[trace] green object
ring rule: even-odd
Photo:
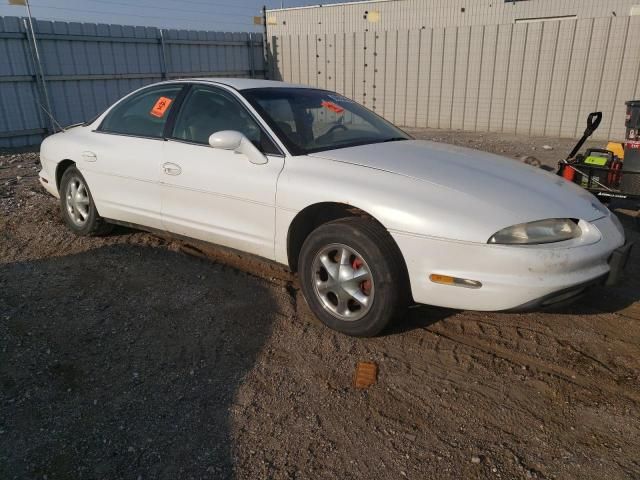
[[[608,160],[608,157],[603,157],[591,155],[587,157],[584,161],[585,164],[600,166],[605,166]]]

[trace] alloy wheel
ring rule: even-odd
[[[66,209],[69,217],[76,226],[83,227],[88,221],[90,208],[90,199],[87,187],[82,179],[76,176],[73,176],[68,183],[65,195],[66,199]]]
[[[352,248],[346,245],[337,243],[325,246],[315,256],[312,269],[312,284],[316,295],[325,310],[339,319],[345,321],[355,321],[364,317],[371,308],[374,298],[374,284],[371,270],[362,256]]]

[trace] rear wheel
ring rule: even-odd
[[[311,233],[302,246],[299,262],[300,281],[304,296],[312,311],[324,324],[333,329],[354,336],[373,336],[381,332],[407,304],[409,296],[403,260],[397,247],[386,230],[372,220],[358,217],[351,217],[330,222],[319,227]]]
[[[60,182],[60,202],[61,212],[67,226],[76,234],[81,236],[105,234],[112,230],[112,225],[108,223],[98,215],[90,190],[84,178],[80,172],[76,167],[70,166],[64,173]]]

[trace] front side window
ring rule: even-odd
[[[327,150],[367,144],[410,139],[411,137],[393,125],[366,108],[343,96],[330,91],[302,88],[262,88],[245,90],[241,93],[263,117],[294,155],[300,155]]]
[[[244,135],[259,149],[264,153],[271,154],[276,154],[280,153],[262,129],[246,109],[232,94],[224,90],[206,86],[194,85],[186,97],[177,116],[173,132],[172,138],[198,144],[208,145],[210,135],[219,131],[228,130],[238,131]]]
[[[107,115],[97,131],[137,136],[156,138],[162,138],[165,124],[178,94],[183,87],[180,83],[155,88],[151,88],[135,94],[114,107]]]

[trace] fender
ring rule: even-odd
[[[299,212],[314,204],[328,202],[350,205],[368,213],[391,232],[400,232],[432,237],[438,231],[438,238],[456,239],[483,244],[499,228],[491,226],[494,222],[484,223],[491,208],[479,200],[451,189],[421,180],[372,168],[308,156],[287,157],[284,169],[278,180],[276,202],[275,259],[279,262],[287,264],[287,235],[292,221]],[[443,198],[452,198],[445,209],[441,208]],[[476,210],[475,214],[471,217],[468,210]]]

